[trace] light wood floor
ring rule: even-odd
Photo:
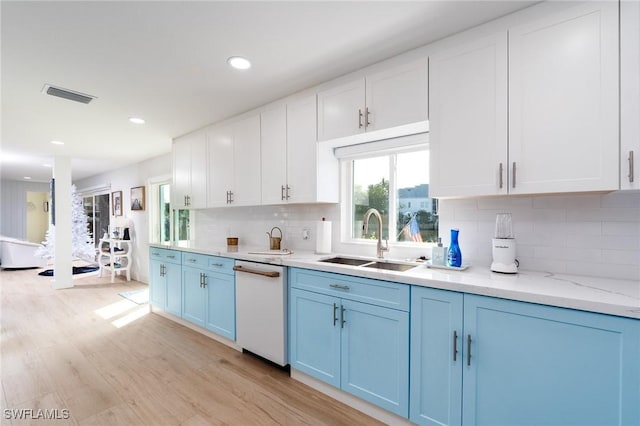
[[[287,425],[310,424],[343,425],[378,424],[374,420],[290,378],[287,374],[248,355],[244,355],[189,329],[148,311],[148,305],[137,305],[119,296],[119,292],[145,287],[144,284],[117,279],[115,284],[109,284],[109,278],[87,277],[74,280],[74,289],[52,290],[49,277],[40,277],[32,270],[0,271],[0,348],[1,354],[0,425],[38,424],[121,425]],[[4,409],[69,409],[69,420],[9,420]]]

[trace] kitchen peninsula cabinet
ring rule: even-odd
[[[620,62],[621,124],[621,171],[620,175],[621,189],[640,189],[640,2],[624,0],[620,2]]]
[[[177,208],[205,208],[207,204],[207,161],[206,150],[207,146],[206,137],[206,132],[202,129],[174,140],[172,153],[173,157],[173,182],[172,193],[173,205]]]
[[[230,206],[251,206],[261,204],[260,168],[261,164],[260,135],[260,114],[256,114],[231,122],[226,122],[208,127],[208,147],[207,151],[208,159],[208,207]]]
[[[428,66],[426,57],[409,63],[393,66],[388,69],[326,89],[318,93],[318,140],[321,141],[359,134],[365,132],[379,130],[427,120],[428,92],[427,84],[428,76]]]
[[[182,292],[181,255],[179,251],[150,247],[150,303],[155,306],[177,316],[181,316],[181,296]]]
[[[339,202],[338,162],[331,151],[321,146],[316,142],[317,121],[316,94],[306,97],[289,101],[285,104],[277,105],[262,112],[261,117],[261,138],[262,204],[310,203],[321,202]]]
[[[290,268],[290,347],[291,367],[404,417],[408,416],[409,358],[409,322],[408,305],[409,288],[405,285],[345,276],[328,273]],[[403,309],[392,309],[385,306],[394,305],[398,298]],[[371,303],[364,303],[358,300],[367,300]],[[317,291],[309,291],[310,286]]]
[[[582,424],[597,425],[623,425],[640,423],[640,388],[637,381],[640,376],[640,321],[587,312],[413,286],[412,291],[411,326],[411,421],[426,425],[477,425],[500,424],[518,425],[541,424],[568,425]]]
[[[537,18],[505,29],[492,36],[477,37],[474,30],[456,37],[453,41],[434,51],[430,58],[430,76],[431,180],[430,193],[435,197],[453,197],[510,194],[528,194],[614,190],[619,188],[618,63],[618,2],[586,2],[581,4],[571,4],[538,14]]]
[[[204,328],[214,332],[231,340],[235,340],[235,275],[232,268],[234,263],[233,259],[184,252],[182,256],[182,318]]]

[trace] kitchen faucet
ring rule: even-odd
[[[377,257],[383,260],[383,252],[389,250],[388,245],[388,240],[384,240],[387,242],[383,248],[382,241],[382,219],[381,215],[378,210],[374,208],[370,208],[364,215],[364,224],[363,228],[365,235],[368,231],[369,222],[371,215],[375,215],[378,221],[378,231],[377,238],[378,236],[377,249]]]

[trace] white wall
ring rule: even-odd
[[[149,195],[147,186],[145,211],[131,211],[130,189],[134,187],[146,186],[149,180],[158,176],[171,175],[172,161],[171,154],[165,154],[140,163],[128,166],[75,182],[78,191],[88,188],[99,186],[110,185],[110,192],[122,191],[123,199],[123,216],[132,220],[134,225],[130,231],[133,244],[133,259],[131,273],[133,279],[143,282],[148,283],[149,257],[148,251],[149,235]],[[113,223],[113,216],[110,223]]]
[[[592,194],[525,197],[503,197],[459,200],[441,200],[440,205],[440,234],[445,245],[449,244],[449,230],[454,227],[460,228],[460,244],[464,261],[479,267],[488,268],[491,262],[491,240],[493,236],[496,213],[512,212],[519,261],[522,269],[636,280],[640,280],[640,192],[615,192],[608,194]],[[243,208],[224,208],[196,211],[196,229],[195,242],[197,246],[216,248],[225,247],[227,236],[239,236],[241,247],[268,249],[267,232],[274,226],[281,227],[285,236],[281,247],[295,250],[315,250],[315,223],[324,216],[333,223],[333,252],[375,256],[375,244],[344,244],[340,242],[340,210],[338,205],[293,205]],[[429,247],[420,248],[392,249],[386,256],[392,258],[409,258],[431,253]],[[302,240],[302,230],[306,228],[311,230],[311,240]]]
[[[50,192],[50,187],[49,183],[45,183],[22,181],[3,180],[0,184],[0,235],[26,240],[27,238],[27,192]]]

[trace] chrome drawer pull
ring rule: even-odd
[[[169,255],[166,257],[173,259],[175,259],[175,255]]]
[[[349,286],[345,285],[334,284],[330,284],[330,287],[333,288],[344,290],[349,290],[350,288]]]
[[[453,336],[453,361],[455,362],[457,359],[457,352],[458,354],[457,345],[457,333],[454,329]]]
[[[245,268],[241,266],[235,266],[234,265],[233,270],[239,272],[244,272],[253,274],[260,275],[272,278],[276,278],[280,276],[280,273],[276,271],[262,271]]]
[[[198,260],[191,258],[190,258],[186,260],[193,263],[194,263]]]
[[[470,366],[471,364],[471,340],[472,340],[470,335],[468,335],[467,338],[467,366]]]
[[[346,309],[341,304],[341,328],[344,328],[344,323],[345,325],[346,321],[344,318],[346,316],[344,316]]]
[[[210,265],[212,266],[219,267],[223,267],[224,265],[220,263],[214,263]]]
[[[634,182],[634,151],[629,151],[629,155],[628,159],[629,165],[629,172],[628,179],[629,177],[629,182],[632,183]]]
[[[333,303],[333,326],[335,327],[336,324],[338,319],[337,316],[337,311],[338,307],[336,303]]]

